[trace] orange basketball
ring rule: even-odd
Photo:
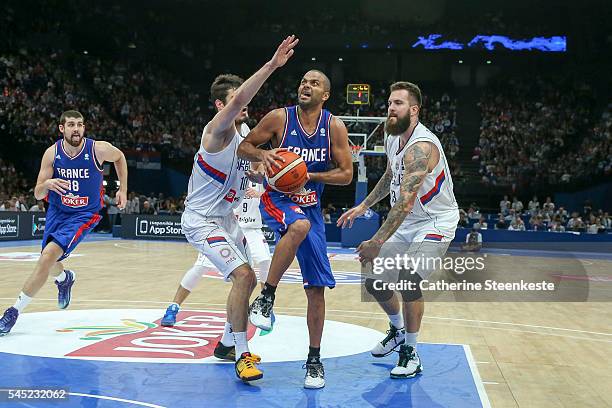
[[[274,173],[267,172],[267,183],[274,189],[283,193],[292,193],[298,191],[304,186],[308,179],[307,174],[308,171],[307,166],[300,156],[295,153],[288,151],[281,151],[276,153],[283,158],[285,162],[277,161],[281,166],[281,168],[274,167]]]

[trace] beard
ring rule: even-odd
[[[79,135],[74,135],[66,136],[64,139],[67,143],[74,147],[79,147],[83,139],[83,136]]]
[[[385,132],[389,135],[399,135],[405,132],[412,124],[410,115],[409,114],[403,117],[399,117],[395,116],[395,123],[390,122],[391,117],[388,117],[385,123]]]

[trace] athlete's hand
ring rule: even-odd
[[[285,148],[278,148],[270,150],[264,150],[262,153],[262,162],[266,170],[266,173],[274,173],[278,169],[282,167],[277,161],[284,163],[285,159],[277,154],[278,152],[288,150]]]
[[[47,180],[44,184],[46,189],[49,191],[53,191],[61,195],[66,194],[67,190],[71,189],[70,188],[70,182],[62,179],[57,178],[55,179],[51,179]]]
[[[257,198],[261,196],[261,193],[254,189],[254,188],[248,187],[245,193],[245,198]],[[261,174],[260,172],[259,174]]]
[[[379,255],[382,245],[379,241],[373,240],[368,240],[362,242],[357,248],[356,252],[360,253],[359,254],[359,261],[363,264],[370,262]]]
[[[248,170],[245,174],[251,182],[258,184],[262,184],[264,180],[265,174],[262,172],[250,170]]]
[[[355,219],[360,216],[364,214],[368,209],[365,205],[360,204],[350,209],[341,215],[337,221],[337,226],[343,228],[347,228],[345,227],[351,228],[353,225]]]
[[[127,201],[127,195],[125,191],[123,191],[119,190],[116,194],[115,198],[116,200],[116,205],[121,211],[125,208]]]
[[[278,47],[270,62],[273,68],[278,68],[283,66],[289,59],[294,53],[294,47],[298,44],[299,40],[294,35],[290,35]]]

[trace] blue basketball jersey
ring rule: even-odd
[[[81,212],[96,213],[101,209],[103,174],[95,155],[95,140],[84,138],[83,148],[75,157],[68,156],[63,147],[63,138],[55,143],[55,153],[53,165],[54,170],[53,177],[69,181],[70,186],[64,196],[49,190],[48,199],[51,210],[73,213]]]
[[[299,115],[299,110],[297,106],[285,107],[286,119],[285,130],[279,147],[284,148],[301,156],[311,173],[328,171],[331,161],[331,143],[329,138],[332,115],[328,110],[322,109],[317,126],[312,134],[308,134],[303,128],[300,122]],[[292,201],[302,207],[319,206],[324,187],[324,183],[308,181],[305,186],[306,193],[300,194],[291,194],[290,197]]]

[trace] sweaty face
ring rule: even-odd
[[[64,125],[60,125],[60,131],[63,135],[65,141],[74,147],[79,147],[83,139],[85,127],[82,118],[75,118],[67,117]]]
[[[329,98],[329,91],[326,90],[326,82],[324,77],[318,72],[307,72],[301,80],[298,90],[298,103],[301,108],[305,109],[316,106],[321,104]]]
[[[411,105],[408,92],[404,90],[392,91],[388,101],[388,115],[385,124],[385,132],[390,135],[399,135],[405,132],[410,127],[413,122],[413,112],[411,112]]]

